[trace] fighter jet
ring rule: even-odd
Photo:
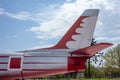
[[[83,13],[76,21],[61,39],[56,45],[51,47],[38,49],[29,50],[13,52],[14,53],[0,53],[0,80],[7,80],[22,79],[38,77],[42,77],[47,76],[60,74],[79,71],[84,71],[86,66],[85,64],[87,59],[95,55],[96,53],[97,52],[102,50],[113,45],[114,44],[108,43],[99,43],[91,46],[91,42],[92,40],[95,27],[99,12],[99,9],[88,9],[83,12]],[[61,27],[62,29],[62,26]]]

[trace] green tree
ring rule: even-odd
[[[120,76],[120,46],[116,46],[118,47],[115,47],[109,50],[108,51],[103,57],[105,60],[105,72],[107,75],[108,76],[115,77],[116,76]]]
[[[91,77],[95,77],[96,73],[96,67],[95,66],[90,64],[90,75]],[[85,77],[88,77],[88,70],[89,68],[87,66],[84,72]]]

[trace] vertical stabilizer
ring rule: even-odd
[[[77,50],[81,48],[87,47],[90,46],[94,31],[98,15],[99,11],[99,9],[88,9],[83,12],[83,13],[72,26],[68,31],[58,43],[53,47],[51,48],[56,49],[64,49]]]

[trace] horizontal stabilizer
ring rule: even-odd
[[[96,54],[98,52],[104,49],[113,45],[114,44],[108,43],[98,43],[100,44],[95,44],[95,45],[83,48],[72,52],[72,54],[86,55],[92,56]]]

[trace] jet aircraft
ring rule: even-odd
[[[99,43],[91,46],[91,42],[92,40],[95,27],[99,12],[99,9],[88,9],[83,12],[83,13],[76,21],[67,32],[55,46],[47,48],[35,49],[31,50],[19,51],[11,53],[0,53],[0,80],[9,80],[22,79],[38,77],[42,77],[47,76],[60,74],[79,71],[84,71],[85,69],[85,64],[87,59],[95,55],[96,53],[97,52],[102,50],[113,45],[114,44],[108,43]]]

